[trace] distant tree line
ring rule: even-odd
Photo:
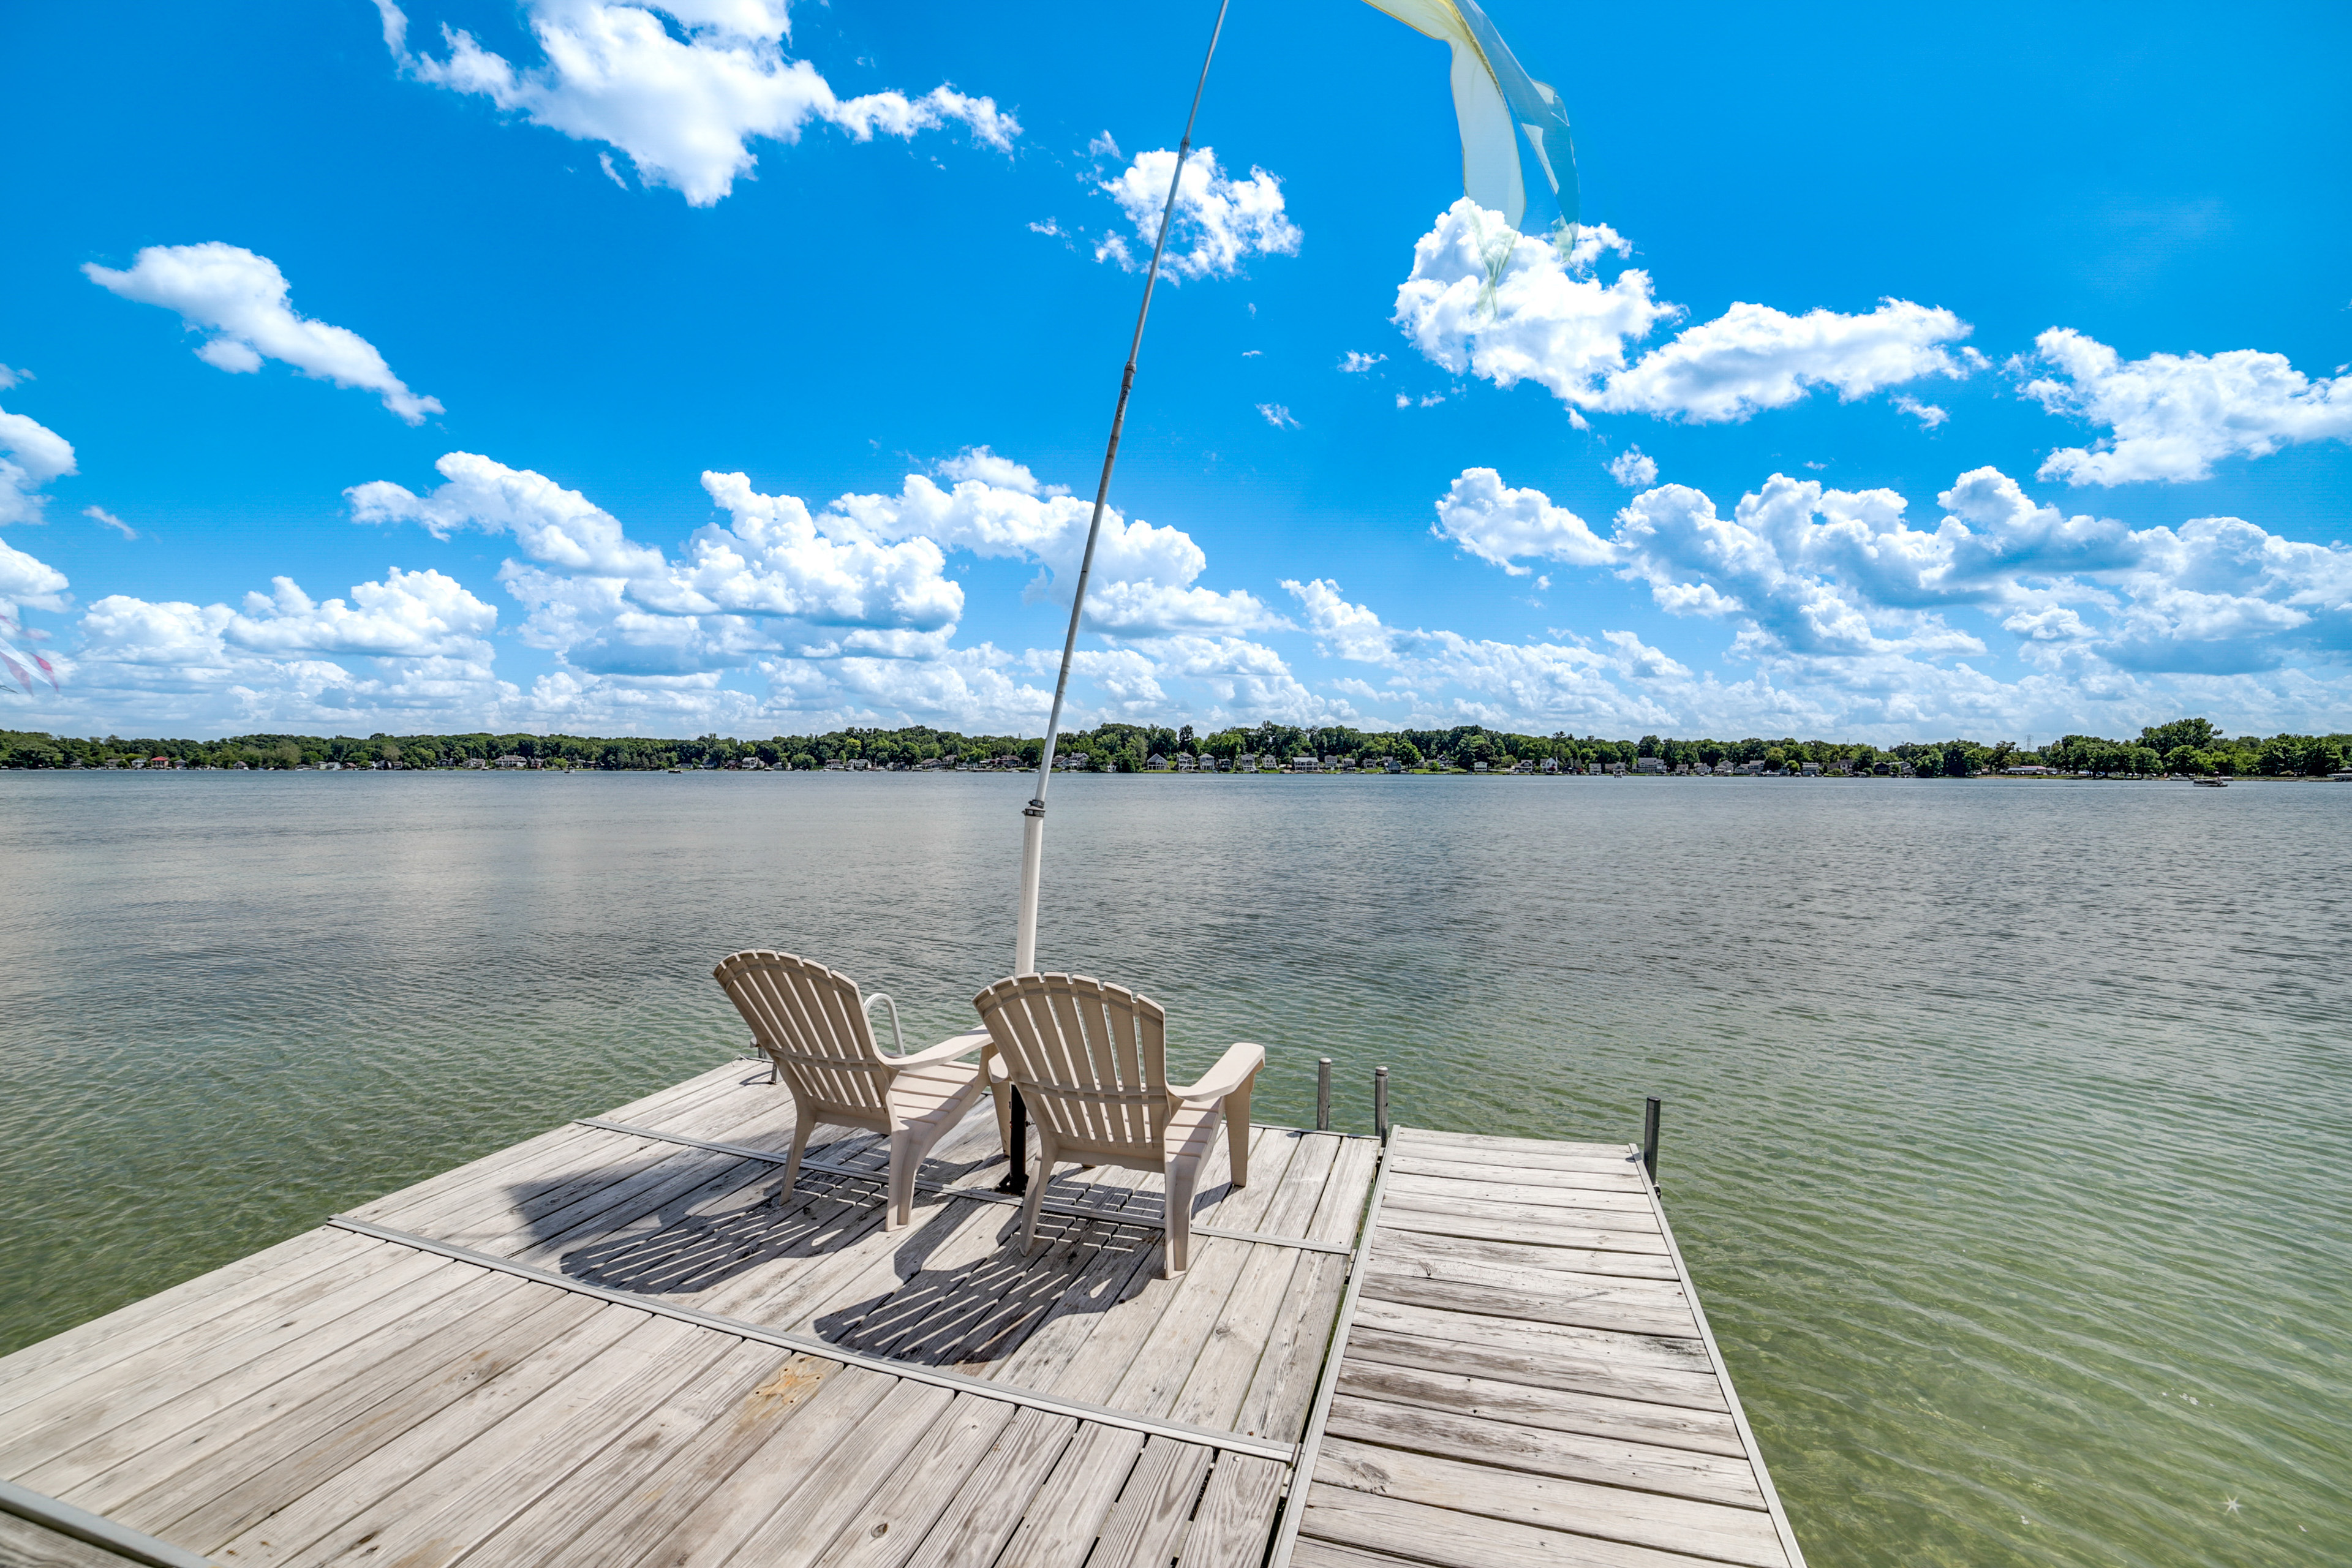
[[[2149,727],[2131,741],[2071,734],[2031,752],[2011,743],[1958,739],[1877,747],[1862,743],[1783,738],[1607,740],[1594,736],[1519,734],[1475,726],[1387,731],[1262,723],[1198,734],[1190,725],[1172,728],[1114,722],[1063,736],[1057,751],[1087,770],[1137,772],[1181,753],[1230,762],[1236,756],[1344,758],[1366,765],[1500,770],[1549,759],[1572,769],[1657,758],[1667,767],[1759,763],[1771,773],[1802,767],[1961,777],[2028,764],[2109,775],[2196,774],[2307,776],[2340,771],[2352,752],[2352,733],[2229,737],[2200,717]],[[249,734],[217,740],[89,738],[0,730],[0,768],[106,768],[139,764],[216,768],[285,769],[336,763],[347,767],[452,768],[516,757],[541,767],[633,771],[744,766],[807,770],[852,762],[880,769],[967,765],[1035,766],[1044,744],[1038,736],[977,735],[918,726],[745,740],[710,734],[690,739],[487,733],[346,736]]]

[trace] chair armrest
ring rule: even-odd
[[[992,1045],[992,1039],[984,1029],[967,1030],[919,1052],[898,1057],[883,1056],[882,1060],[894,1069],[902,1070],[939,1065]]]
[[[1198,1103],[1220,1100],[1240,1089],[1261,1069],[1265,1059],[1263,1046],[1245,1042],[1234,1044],[1200,1080],[1190,1086],[1170,1086],[1167,1091],[1171,1100],[1186,1103]]]

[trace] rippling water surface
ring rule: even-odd
[[[1540,1136],[1633,1138],[1645,1093],[1666,1099],[1663,1166],[1670,1211],[1801,1541],[1814,1564],[2302,1564],[2352,1561],[2352,1004],[2344,933],[2352,893],[2352,787],[1771,781],[1087,777],[1056,783],[1041,948],[1045,963],[1128,982],[1166,1002],[1181,1060],[1199,1066],[1234,1037],[1268,1046],[1261,1118],[1311,1120],[1315,1057],[1339,1063],[1343,1115],[1366,1124],[1370,1068],[1391,1064],[1399,1121]],[[742,1037],[709,967],[739,946],[815,954],[894,997],[925,1040],[965,1026],[970,994],[1007,970],[1021,779],[992,775],[5,774],[0,792],[0,1351],[14,1348],[310,1226],[326,1214],[716,1064]]]

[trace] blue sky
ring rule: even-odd
[[[1080,721],[1484,723],[1549,732],[2042,738],[2204,713],[2234,730],[2352,728],[2352,19],[2339,7],[1990,7],[1896,17],[1881,7],[1646,11],[1493,0],[1490,16],[1575,121],[1586,230],[1577,255],[1522,240],[1490,294],[1474,273],[1496,221],[1465,205],[1444,47],[1351,0],[1236,1],[1202,106],[1172,282],[1156,300],[1075,694]],[[32,682],[9,684],[0,725],[98,734],[520,729],[755,735],[900,721],[1037,731],[1139,279],[1139,258],[1214,7],[988,7],[598,0],[335,2],[142,13],[21,7],[0,26],[0,121],[19,151],[0,275],[0,631]]]

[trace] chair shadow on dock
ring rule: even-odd
[[[1021,1247],[1017,1210],[1001,1198],[978,1198],[1004,1167],[1003,1154],[927,1162],[923,1177],[964,1195],[923,1192],[911,1227],[886,1235],[884,1153],[877,1140],[855,1135],[823,1145],[786,1195],[772,1165],[686,1187],[656,1185],[584,1214],[576,1173],[562,1173],[507,1187],[507,1202],[530,1238],[523,1250],[584,1285],[719,1310],[893,1361],[976,1369],[1012,1354],[1048,1318],[1109,1314],[1158,1271],[1165,1203],[1155,1184],[1102,1183],[1092,1170],[1066,1171],[1050,1185],[1034,1256]],[[1230,1194],[1229,1183],[1216,1183],[1195,1195],[1196,1208],[1212,1207]]]
[[[773,1192],[762,1193],[730,1209],[706,1211],[684,1201],[639,1217],[626,1228],[592,1239],[561,1253],[558,1266],[564,1275],[604,1289],[660,1296],[690,1296],[711,1290],[764,1264],[822,1254],[829,1244],[853,1241],[869,1228],[859,1210],[882,1204],[881,1182],[828,1173],[806,1173],[793,1195],[820,1201],[779,1204]],[[935,1222],[909,1232],[909,1241],[918,1247],[945,1239]]]

